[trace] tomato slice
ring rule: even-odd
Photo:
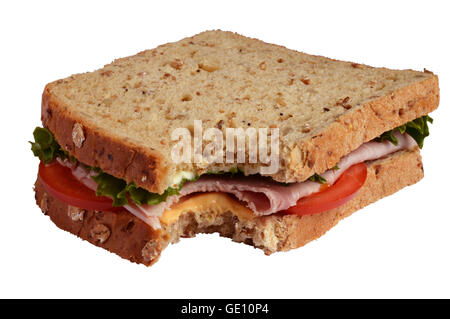
[[[120,207],[112,207],[113,202],[111,198],[103,196],[97,196],[94,191],[88,188],[74,177],[70,168],[64,166],[55,161],[49,164],[44,164],[42,161],[39,165],[39,171],[38,175],[45,189],[50,195],[59,200],[70,205],[84,209],[107,211],[115,211],[120,209]]]
[[[323,190],[300,199],[295,206],[289,208],[285,212],[292,214],[303,215],[310,215],[326,211],[342,205],[353,198],[353,197],[365,182],[367,175],[367,169],[366,165],[363,161],[362,163],[356,164],[345,170],[333,185],[327,187]]]

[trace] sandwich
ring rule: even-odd
[[[74,75],[48,84],[43,93],[41,114],[42,126],[34,129],[31,150],[40,160],[35,189],[36,201],[41,210],[60,228],[133,262],[150,265],[157,261],[163,249],[185,237],[192,237],[199,233],[215,233],[263,250],[267,255],[300,247],[324,234],[341,220],[367,205],[419,181],[424,176],[420,152],[432,121],[429,115],[439,104],[438,76],[429,71],[393,70],[310,55],[229,32],[216,30],[206,32],[117,60],[96,71]]]

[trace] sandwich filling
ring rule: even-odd
[[[336,166],[319,175],[316,174],[306,181],[286,184],[277,182],[270,178],[257,175],[245,176],[235,171],[228,174],[206,174],[191,180],[182,180],[177,187],[169,189],[163,194],[153,195],[131,183],[124,185],[117,185],[117,179],[97,169],[81,164],[61,149],[49,132],[35,131],[35,141],[32,145],[32,150],[42,161],[39,177],[51,195],[56,194],[45,179],[45,171],[49,165],[57,165],[65,167],[77,181],[100,197],[113,197],[113,206],[121,206],[156,229],[161,227],[161,222],[168,223],[184,211],[193,210],[230,210],[245,218],[270,215],[278,212],[303,214],[299,204],[301,200],[315,195],[337,186],[340,180],[348,179],[349,171],[358,181],[350,193],[336,201],[340,205],[351,199],[365,181],[365,162],[379,159],[397,151],[422,147],[424,138],[429,135],[427,122],[433,122],[427,115],[383,134],[378,138],[363,144],[358,148],[342,158]],[[320,209],[314,209],[307,212],[320,212]],[[47,134],[45,144],[41,136]],[[48,133],[52,138],[48,139]]]

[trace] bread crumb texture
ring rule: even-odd
[[[301,181],[316,172],[322,172],[336,164],[340,158],[366,141],[372,139],[385,131],[429,112],[437,106],[439,98],[437,77],[433,73],[408,70],[394,70],[335,60],[306,54],[229,32],[207,31],[192,37],[141,52],[134,56],[118,59],[97,71],[79,74],[49,84],[44,94],[48,103],[43,109],[44,126],[48,114],[55,110],[55,114],[63,114],[79,120],[72,133],[76,148],[84,147],[83,141],[92,133],[110,136],[136,150],[140,148],[157,152],[166,170],[164,176],[170,176],[180,170],[198,172],[227,169],[226,164],[202,166],[195,164],[174,164],[169,153],[174,143],[169,139],[173,130],[180,127],[192,128],[195,120],[202,120],[204,128],[215,127],[223,130],[227,127],[258,128],[278,127],[280,135],[280,170],[271,177],[282,182]],[[257,172],[258,164],[246,164],[239,167],[249,174]],[[164,190],[170,178],[151,181],[163,184],[157,190]],[[109,167],[100,162],[99,166],[109,172]],[[152,188],[138,179],[137,183],[148,188]],[[58,124],[52,126],[58,138]]]

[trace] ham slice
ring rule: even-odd
[[[143,220],[155,229],[160,228],[159,219],[163,212],[179,201],[183,197],[194,193],[209,192],[223,192],[232,194],[244,203],[258,216],[269,215],[288,208],[294,206],[300,198],[307,196],[320,190],[321,185],[317,182],[307,181],[285,185],[272,180],[268,177],[256,176],[243,176],[233,177],[217,175],[204,175],[195,181],[185,183],[179,194],[168,197],[166,201],[155,205],[142,205],[128,204],[123,207]],[[395,136],[399,142],[397,146],[388,141],[380,142],[371,141],[364,144],[341,159],[337,165],[339,169],[331,169],[320,175],[326,179],[328,184],[332,185],[346,169],[355,164],[378,159],[400,150],[413,148],[417,145],[413,138],[407,134],[396,132]],[[93,173],[88,171],[80,165],[74,166],[70,163],[74,175],[89,188],[96,189],[90,177]]]
[[[182,197],[193,193],[204,192],[224,192],[232,194],[247,205],[258,216],[269,215],[288,208],[294,206],[300,198],[307,196],[320,190],[320,184],[316,182],[308,181],[293,183],[288,186],[285,186],[267,177],[255,176],[246,176],[232,177],[213,175],[204,175],[194,182],[186,182],[180,192],[180,194],[169,197],[165,202],[150,207],[147,213],[153,214],[156,212],[160,213],[169,208],[178,201]],[[381,142],[371,141],[364,144],[341,159],[337,165],[339,168],[335,170],[331,169],[320,175],[326,179],[328,184],[332,185],[346,169],[355,164],[367,161],[378,159],[397,151],[405,149],[412,149],[417,145],[413,138],[407,134],[401,134],[397,132],[394,134],[398,141],[398,145],[394,145],[388,141]]]

